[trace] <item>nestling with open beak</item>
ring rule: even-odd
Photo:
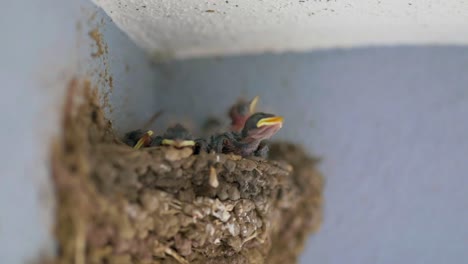
[[[168,128],[165,133],[161,136],[157,136],[153,141],[152,145],[157,146],[171,146],[177,148],[182,148],[189,147],[194,149],[194,153],[198,153],[201,151],[206,151],[208,145],[205,140],[201,139],[195,139],[189,131],[185,127],[180,124],[177,124]]]
[[[144,124],[143,129],[139,129],[135,130],[129,132],[124,135],[123,142],[128,145],[133,147],[135,149],[139,149],[143,147],[149,147],[152,143],[153,139],[152,137],[154,133],[150,130],[148,130],[152,123],[163,114],[163,110],[160,110],[157,112]]]
[[[125,134],[123,141],[126,144],[134,148],[135,149],[139,149],[143,147],[148,147],[152,144],[153,138],[152,139],[153,131],[149,130],[145,132],[140,129],[136,129],[138,130],[131,131]]]
[[[261,113],[256,113],[250,116],[245,123],[244,127],[240,133],[232,132],[227,132],[223,134],[215,136],[211,138],[211,149],[212,149],[219,153],[231,153],[245,157],[253,155],[265,157],[268,150],[268,146],[262,143],[262,141],[270,138],[282,127],[283,121],[282,117],[260,112]]]
[[[256,106],[260,97],[256,96],[252,100],[248,101],[240,100],[229,109],[229,113],[228,113],[231,120],[231,126],[230,130],[236,132],[240,132],[243,128],[245,123],[250,116],[255,113]]]

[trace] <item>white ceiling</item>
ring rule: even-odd
[[[468,44],[468,1],[452,0],[324,0],[193,0],[92,0],[104,9],[117,25],[142,47],[158,58],[180,58],[247,53],[301,51],[321,48],[348,47],[368,45],[417,44]]]

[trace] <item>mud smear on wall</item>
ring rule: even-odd
[[[211,153],[193,155],[190,149],[179,150],[167,147],[154,147],[136,150],[123,144],[113,133],[111,124],[104,116],[98,95],[88,81],[73,80],[70,84],[69,93],[64,107],[63,136],[54,147],[52,168],[56,191],[57,203],[55,233],[58,244],[57,257],[48,263],[286,263],[295,263],[309,234],[319,228],[322,217],[322,198],[323,178],[315,168],[316,160],[306,155],[300,147],[287,143],[276,143],[271,146],[270,160]]]

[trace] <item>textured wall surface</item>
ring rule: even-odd
[[[344,1],[330,0],[214,0],[209,1],[189,0],[180,1],[168,0],[92,0],[104,8],[109,16],[142,47],[155,57],[161,59],[174,57],[178,58],[197,57],[201,56],[286,51],[301,51],[319,48],[352,47],[365,45],[414,44],[468,44],[468,2],[456,0],[389,0],[385,1],[369,0],[348,0]]]

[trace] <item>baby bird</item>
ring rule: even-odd
[[[153,141],[153,146],[171,146],[177,148],[181,148],[190,147],[194,149],[194,153],[198,153],[201,151],[207,151],[207,144],[205,140],[201,139],[195,139],[189,131],[185,127],[180,124],[177,124],[168,128],[165,133],[161,136],[157,136]]]
[[[268,149],[267,145],[261,143],[262,141],[268,139],[278,132],[278,130],[282,127],[283,121],[283,117],[271,114],[259,112],[252,115],[248,118],[241,132],[240,133],[232,132],[228,132],[212,137],[210,143],[210,148],[219,153],[232,153],[244,157],[253,155],[265,157],[267,153]]]
[[[240,132],[243,128],[245,123],[250,116],[255,113],[256,106],[260,97],[256,96],[252,100],[248,101],[240,100],[229,109],[229,113],[228,113],[231,120],[231,126],[230,130],[236,132]]]

